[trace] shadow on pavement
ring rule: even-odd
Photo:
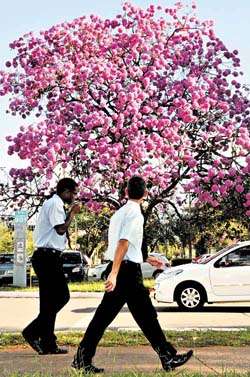
[[[197,313],[207,312],[214,313],[226,313],[250,313],[250,307],[248,306],[241,306],[237,307],[233,306],[216,306],[212,305],[214,306],[205,306],[204,308],[194,311]],[[181,312],[186,311],[176,307],[169,307],[165,306],[167,307],[156,307],[157,312]]]
[[[250,306],[241,306],[237,307],[233,306],[206,306],[202,309],[194,311],[197,313],[207,312],[214,313],[244,313],[250,313]],[[158,307],[156,306],[157,313],[158,312],[181,312],[185,311],[177,307],[167,307],[169,306],[163,307]],[[84,308],[74,309],[71,311],[74,313],[91,313],[95,312],[96,308],[97,307],[86,307],[88,308]],[[129,312],[129,310],[126,306],[122,308],[121,312]]]

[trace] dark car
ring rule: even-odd
[[[5,253],[7,254],[0,254],[0,285],[7,284],[11,284],[13,283],[13,279],[14,259],[14,254],[9,254]]]
[[[14,254],[12,253],[0,253],[0,286],[7,284],[5,285],[13,284],[14,266]],[[30,270],[32,266],[31,265],[30,259],[31,258],[27,257],[26,264],[27,281],[27,285],[31,284],[30,283]],[[36,280],[34,276],[32,276],[32,281],[34,280],[35,281]]]
[[[67,251],[69,250],[62,252],[63,264],[63,270],[66,278],[70,281],[81,281],[85,279],[85,277],[84,266],[88,263],[86,259],[82,255],[80,251]]]

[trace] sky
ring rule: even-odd
[[[44,30],[53,25],[65,21],[69,21],[82,15],[97,14],[105,18],[109,18],[121,12],[122,1],[118,0],[45,0],[39,2],[32,0],[10,0],[1,2],[0,25],[0,70],[4,68],[5,63],[9,58],[13,57],[9,48],[9,43],[27,32]],[[198,16],[202,19],[210,19],[214,20],[216,33],[223,41],[230,50],[238,49],[241,60],[242,69],[245,74],[244,79],[245,83],[250,83],[250,71],[248,62],[250,61],[250,45],[249,41],[250,29],[249,25],[250,15],[250,0],[196,0],[198,8]],[[21,125],[25,124],[23,119],[9,115],[5,113],[8,103],[7,99],[0,97],[0,179],[2,179],[3,171],[8,170],[12,167],[20,167],[24,164],[15,157],[11,157],[7,155],[7,143],[4,138],[8,135],[15,135]],[[134,0],[133,3],[144,8],[151,4],[160,5],[167,7],[173,5],[177,0]],[[191,3],[191,0],[186,0],[185,3]]]

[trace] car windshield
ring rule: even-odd
[[[12,264],[14,262],[13,255],[7,255],[9,256],[3,255],[5,256],[0,256],[0,264]]]
[[[168,262],[168,260],[166,256],[162,254],[158,253],[149,253],[149,256],[157,257],[158,258],[164,261],[164,262]]]
[[[79,253],[64,253],[62,254],[63,262],[66,263],[72,264],[81,263],[81,257]]]
[[[224,252],[229,250],[235,247],[238,244],[233,244],[231,245],[230,245],[222,249],[216,253],[212,255],[206,259],[199,262],[199,264],[206,264],[218,256],[224,253]]]

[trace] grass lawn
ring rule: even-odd
[[[103,292],[104,290],[104,282],[102,281],[95,281],[97,282],[91,281],[85,281],[87,282],[83,282],[69,283],[69,288],[71,292]],[[153,288],[154,286],[155,280],[153,279],[144,279],[144,285],[149,288]]]
[[[166,332],[168,339],[178,347],[187,347],[218,346],[218,345],[225,346],[234,346],[236,347],[250,345],[250,328],[249,330],[235,331],[214,331],[210,330],[204,331],[199,330],[185,331],[168,331]],[[141,332],[133,331],[117,331],[108,330],[105,333],[99,345],[111,347],[118,345],[128,346],[133,345],[147,345],[148,342]],[[0,350],[8,346],[19,345],[27,345],[20,333],[0,333]],[[82,338],[83,334],[82,332],[57,332],[58,342],[62,345],[66,345],[77,346]]]

